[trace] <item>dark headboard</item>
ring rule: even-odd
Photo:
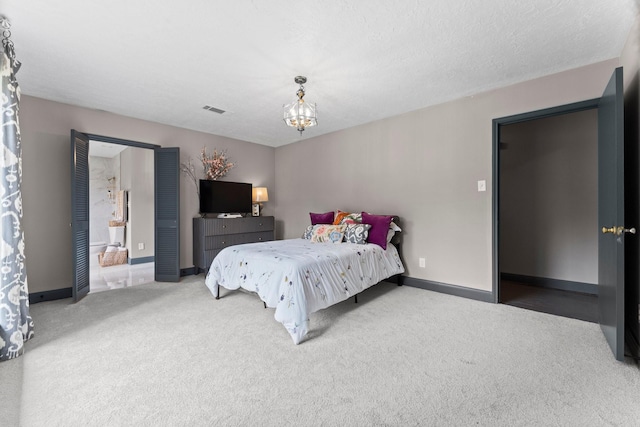
[[[399,232],[396,232],[391,240],[391,242],[396,248],[398,252],[401,262],[405,265],[402,248],[402,238],[404,233],[404,230],[401,220],[398,216],[394,215],[392,221],[402,229],[403,231]],[[390,281],[396,282],[400,287],[403,283],[403,274],[395,275],[395,279]]]
[[[402,242],[402,238],[403,232],[396,232],[391,241],[392,245],[393,244],[399,249]],[[403,227],[400,219],[397,215],[393,215],[393,219],[392,221],[402,229]]]

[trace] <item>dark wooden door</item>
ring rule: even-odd
[[[599,264],[598,294],[599,308],[599,323],[609,345],[617,360],[624,360],[624,328],[625,264],[624,250],[625,234],[636,231],[625,227],[624,202],[624,137],[623,133],[624,115],[622,68],[616,68],[598,104],[598,210],[599,236],[598,254]]]
[[[71,129],[71,216],[73,273],[72,296],[75,303],[89,293],[90,287],[89,244],[89,166],[88,162],[89,152],[89,139],[86,135]]]
[[[176,282],[180,280],[180,258],[179,197],[179,148],[156,148],[155,153],[155,281]]]

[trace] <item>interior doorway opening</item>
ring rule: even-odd
[[[494,181],[498,188],[495,211],[499,219],[496,232],[496,258],[494,292],[497,302],[519,307],[598,323],[598,153],[597,100],[506,118],[495,124],[496,144],[495,150]]]
[[[89,242],[90,292],[92,293],[152,282],[154,278],[154,223],[148,219],[153,218],[154,208],[154,153],[152,149],[89,139]]]
[[[179,188],[180,180],[179,157],[180,151],[178,147],[162,147],[150,144],[84,133],[71,129],[70,136],[71,178],[71,221],[72,245],[72,295],[74,302],[78,302],[88,294],[90,289],[89,224],[90,209],[89,202],[89,142],[93,140],[143,148],[152,149],[154,157],[154,221],[154,281],[178,282],[180,278],[180,193]]]

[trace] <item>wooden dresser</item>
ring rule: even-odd
[[[224,248],[233,245],[266,241],[271,241],[275,239],[274,216],[260,216],[258,217],[228,218],[193,218],[193,260],[196,273],[206,272],[217,254]]]

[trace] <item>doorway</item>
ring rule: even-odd
[[[499,302],[509,305],[592,322],[598,322],[597,288],[598,278],[598,173],[598,143],[597,110],[592,108],[500,125],[499,205],[500,263]]]
[[[153,218],[154,205],[154,157],[152,149],[94,140],[89,140],[89,193],[90,289],[92,293],[142,284],[154,281],[154,223],[148,219]]]
[[[154,234],[154,281],[176,282],[180,280],[180,223],[179,206],[180,198],[179,185],[180,181],[179,158],[179,148],[175,147],[164,148],[156,145],[84,133],[71,129],[70,136],[71,176],[71,221],[72,245],[72,295],[74,302],[78,302],[88,294],[90,289],[89,222],[90,213],[89,194],[89,141],[93,140],[149,149],[153,149],[154,161],[154,210],[153,214]]]
[[[497,196],[494,200],[494,243],[496,250],[494,256],[494,295],[497,302],[542,312],[594,322],[598,322],[598,190],[598,156],[597,99],[505,118],[494,121],[494,191]]]

